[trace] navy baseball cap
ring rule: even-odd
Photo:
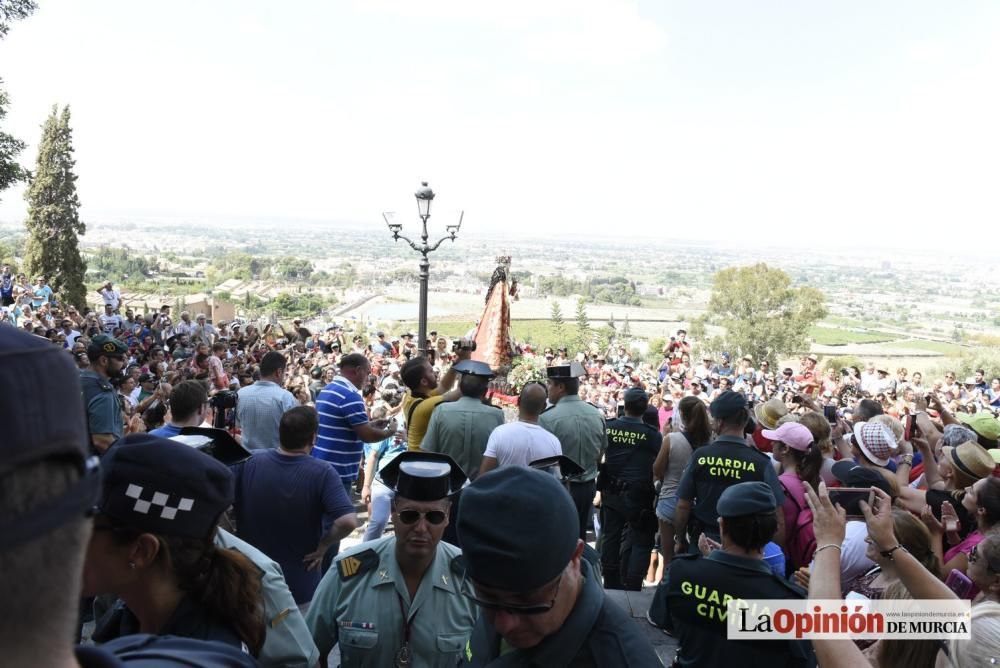
[[[0,403],[0,424],[5,426],[0,441],[0,480],[22,466],[55,457],[66,457],[77,464],[82,477],[61,494],[38,503],[34,508],[0,523],[0,550],[6,550],[33,540],[72,520],[85,517],[94,503],[100,483],[96,457],[89,457],[89,440],[78,372],[72,357],[46,340],[12,327],[0,326],[0,386],[10,390]]]

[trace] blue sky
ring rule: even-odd
[[[494,3],[453,0],[343,0],[336,2],[39,0],[40,9],[0,43],[0,72],[12,101],[5,129],[32,143],[23,159],[32,165],[40,126],[53,102],[72,106],[83,217],[166,215],[192,220],[215,215],[294,217],[380,224],[383,209],[416,214],[411,194],[424,178],[437,190],[440,228],[464,207],[466,228],[522,234],[626,233],[644,237],[739,240],[744,235],[824,244],[835,238],[908,247],[938,244],[937,233],[963,230],[994,246],[1000,239],[996,194],[1000,176],[1000,3],[895,2],[518,0]],[[0,202],[0,219],[19,220],[26,209],[19,191],[7,191]]]

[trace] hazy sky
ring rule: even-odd
[[[71,104],[84,219],[137,214],[271,216],[381,223],[382,210],[399,210],[408,225],[415,219],[414,191],[423,178],[438,192],[438,230],[462,207],[467,228],[525,234],[580,231],[698,239],[779,238],[821,243],[837,238],[940,247],[942,238],[959,231],[976,244],[1000,244],[1000,2],[840,0],[836,2],[771,1],[453,0],[230,1],[38,0],[39,10],[0,42],[0,72],[12,101],[5,129],[31,143],[22,160],[32,166],[40,125],[53,103]],[[2,194],[0,219],[22,219],[26,207],[19,190]]]

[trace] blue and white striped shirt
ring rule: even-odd
[[[312,452],[313,457],[330,462],[345,482],[356,480],[364,446],[363,442],[354,431],[353,426],[368,423],[368,419],[362,397],[357,388],[347,379],[342,376],[338,376],[319,393],[315,402],[318,415],[319,425],[316,444]]]

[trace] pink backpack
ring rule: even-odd
[[[814,533],[812,513],[806,501],[804,485],[795,473],[785,473],[778,477],[788,498],[791,499],[796,509],[795,521],[789,526],[786,520],[785,533],[785,551],[794,569],[809,565],[813,557],[816,547],[816,541]]]

